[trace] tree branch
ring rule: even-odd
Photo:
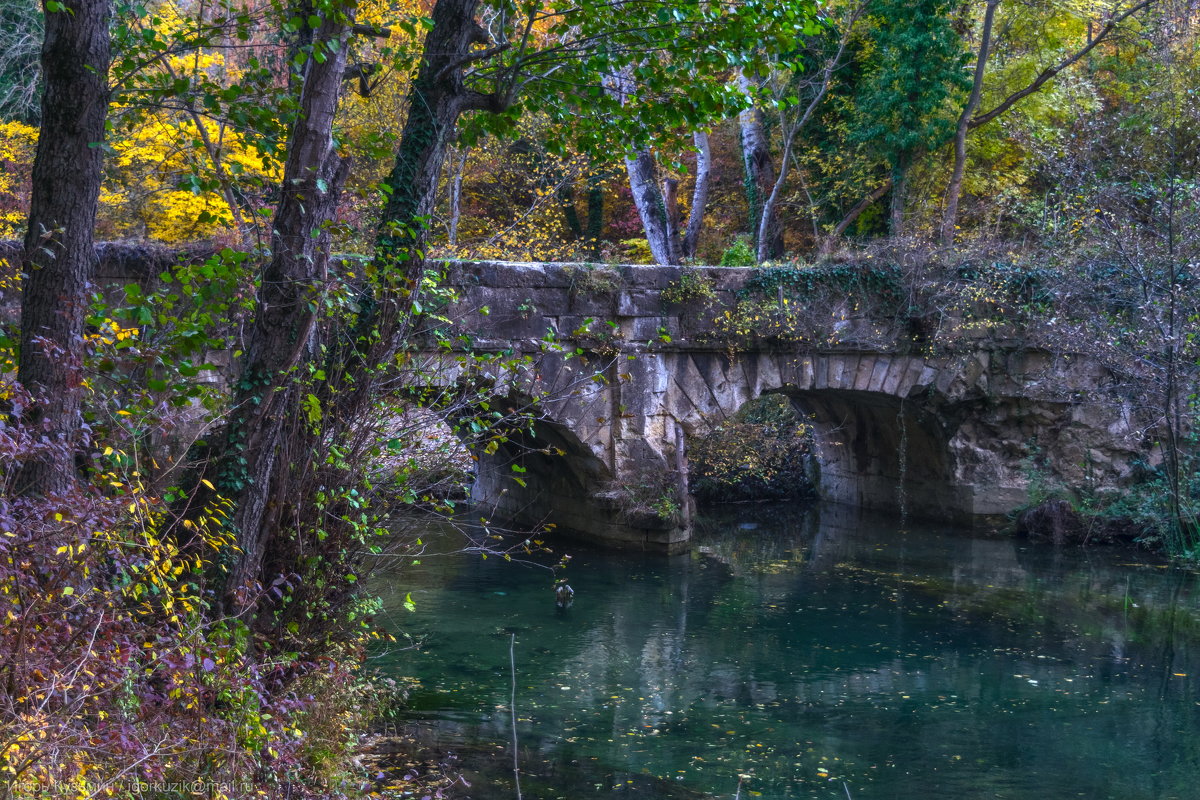
[[[974,129],[986,124],[1004,113],[1016,103],[1037,91],[1047,82],[1085,56],[1110,34],[1118,24],[1136,13],[1145,9],[1153,4],[1155,0],[1142,0],[1142,1],[1110,19],[1088,44],[1054,66],[1045,69],[1026,87],[1010,95],[994,108],[971,119],[968,129]]]

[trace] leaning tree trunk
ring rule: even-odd
[[[330,239],[328,226],[336,210],[339,190],[348,164],[336,154],[332,130],[353,22],[353,0],[348,0],[338,13],[327,13],[315,33],[313,47],[322,57],[309,57],[301,91],[300,112],[290,139],[280,200],[273,226],[271,260],[263,272],[253,324],[249,332],[221,478],[223,490],[237,500],[233,520],[240,552],[226,582],[226,603],[237,613],[253,606],[265,550],[284,525],[298,473],[307,469],[315,434],[300,421],[303,398],[300,366],[313,358],[318,315],[327,280]]]
[[[711,154],[708,133],[704,131],[696,131],[692,137],[697,150],[695,182],[687,227],[682,242],[682,255],[686,258],[695,258],[702,229],[708,197],[711,175]]]
[[[432,26],[425,40],[422,64],[411,87],[407,103],[408,111],[394,165],[386,181],[389,192],[383,211],[376,244],[376,259],[380,268],[398,275],[415,298],[425,266],[426,227],[421,221],[433,214],[439,178],[459,115],[471,110],[503,111],[508,104],[507,98],[497,94],[485,94],[465,87],[462,71],[472,61],[489,56],[495,49],[480,51],[473,48],[489,42],[488,33],[474,18],[480,0],[437,0],[432,11]]]
[[[656,159],[650,148],[640,148],[624,158],[634,204],[641,220],[653,260],[660,265],[678,264],[682,259],[678,236],[672,238],[670,221],[664,196],[658,180]],[[605,83],[607,93],[623,105],[633,88],[633,82],[628,70],[609,75]]]
[[[47,494],[65,491],[75,484],[74,452],[82,430],[81,399],[84,321],[89,287],[95,271],[94,229],[97,212],[109,91],[107,81],[110,58],[109,22],[111,11],[108,0],[66,0],[64,9],[46,12],[41,60],[44,79],[41,131],[32,172],[29,224],[24,246],[20,354],[18,380],[42,402],[26,413],[25,421],[42,429],[51,444],[41,456],[26,461],[16,477],[14,491],[29,494]]]
[[[943,245],[949,245],[953,243],[958,223],[959,206],[966,166],[966,140],[970,126],[970,122],[980,103],[995,14],[1000,0],[988,0],[983,21],[980,45],[974,72],[972,89],[967,102],[958,120],[954,142],[954,166],[947,190],[947,202],[942,222],[940,236]]]
[[[759,108],[752,106],[739,113],[739,127],[742,147],[746,194],[749,211],[750,229],[755,239],[755,250],[768,259],[781,258],[784,251],[783,232],[777,218],[773,218],[765,227],[761,226],[764,205],[774,186],[776,178],[770,151],[770,144]],[[739,72],[738,84],[744,94],[752,100],[755,94],[755,88],[749,77]]]

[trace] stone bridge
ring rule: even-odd
[[[969,331],[931,345],[905,321],[864,314],[861,298],[825,294],[820,307],[802,309],[817,325],[792,321],[805,335],[785,336],[776,318],[805,302],[766,294],[757,303],[746,293],[751,269],[492,263],[451,263],[448,282],[460,295],[446,314],[476,352],[510,351],[531,356],[520,391],[541,398],[532,436],[524,432],[495,454],[480,456],[474,499],[502,517],[527,525],[550,523],[572,534],[626,546],[678,550],[689,537],[687,436],[702,434],[763,393],[783,393],[815,423],[817,489],[825,500],[961,523],[994,522],[1028,501],[1031,480],[1079,490],[1114,490],[1131,477],[1133,461],[1148,454],[1141,426],[1105,368],[1086,358],[1022,347],[1015,339]],[[518,463],[524,487],[513,480],[512,463]]]

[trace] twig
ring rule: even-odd
[[[518,750],[517,717],[515,705],[516,687],[515,654],[515,632],[510,637],[510,651],[511,687],[510,708],[512,731],[513,768],[517,800],[522,800],[522,794],[520,784]]]
[[[849,800],[853,800],[847,782],[842,780],[844,790],[848,799]]]

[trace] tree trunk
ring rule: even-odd
[[[564,179],[559,184],[555,191],[566,222],[572,236],[577,240],[583,238],[583,225],[576,208],[575,188],[571,179]]]
[[[672,254],[678,254],[679,259],[676,263],[682,260],[683,250],[682,215],[679,205],[679,180],[671,176],[666,176],[662,183],[663,202],[666,215],[668,244]]]
[[[448,230],[448,243],[450,247],[458,247],[458,232],[461,215],[462,190],[465,170],[469,150],[464,147],[457,152],[454,162],[453,173],[450,180],[449,192],[450,216]]]
[[[881,198],[893,187],[891,181],[887,181],[863,198],[853,207],[847,213],[824,241],[821,248],[822,254],[831,252],[833,243],[842,236],[845,232],[858,218],[864,211]]]
[[[682,259],[677,237],[673,243],[666,203],[657,178],[657,162],[651,150],[646,147],[635,151],[633,155],[625,157],[625,164],[634,203],[640,217],[653,259],[659,265],[679,264]],[[611,74],[606,81],[606,91],[623,105],[632,88],[632,81],[627,71],[619,74]]]
[[[588,175],[587,207],[587,236],[592,252],[592,257],[598,259],[601,253],[601,241],[604,225],[604,201],[605,197],[604,184],[605,173],[592,173]]]
[[[672,241],[671,230],[666,208],[665,200],[656,178],[656,159],[649,149],[638,150],[634,157],[625,159],[626,166],[634,202],[640,216],[648,243],[655,263],[662,265],[679,264],[682,255]]]
[[[415,300],[425,263],[424,251],[428,231],[421,220],[431,215],[437,195],[438,180],[459,115],[470,110],[504,111],[508,104],[507,98],[492,94],[483,94],[465,87],[461,69],[485,51],[473,51],[474,46],[490,42],[487,33],[474,19],[480,0],[437,0],[432,11],[433,24],[425,40],[422,64],[412,85],[407,102],[408,111],[394,165],[386,182],[389,192],[383,211],[376,244],[376,259],[382,270],[397,271]]]
[[[770,151],[770,142],[765,130],[761,112],[754,104],[739,114],[739,125],[742,148],[745,186],[748,205],[750,231],[754,237],[756,253],[762,253],[768,260],[782,257],[784,249],[782,229],[777,219],[770,220],[765,227],[761,225],[764,206],[775,184],[776,177]],[[751,79],[743,72],[738,75],[738,86],[747,97],[753,99],[756,91]]]
[[[32,172],[29,226],[24,244],[20,360],[17,378],[41,403],[26,412],[25,422],[41,427],[53,447],[24,463],[12,488],[22,494],[48,494],[66,491],[76,483],[74,457],[82,429],[81,398],[84,323],[89,289],[95,270],[94,229],[97,212],[109,91],[107,80],[110,61],[109,21],[112,8],[107,0],[65,0],[66,10],[46,11],[41,61],[44,79],[41,131]]]
[[[304,386],[298,366],[313,359],[316,350],[315,331],[327,279],[330,241],[328,226],[336,210],[339,189],[349,165],[336,154],[332,131],[353,23],[352,0],[336,12],[326,14],[314,37],[314,55],[307,60],[300,98],[300,111],[290,138],[280,201],[273,225],[272,256],[262,276],[257,305],[238,384],[220,488],[237,499],[233,519],[240,551],[226,583],[226,603],[236,613],[253,606],[265,550],[282,526],[281,518],[293,496],[298,474],[306,470],[316,437],[302,415]]]
[[[967,103],[958,120],[954,143],[954,166],[947,190],[947,203],[941,226],[941,240],[943,245],[947,246],[953,243],[958,222],[958,213],[966,162],[966,142],[971,120],[981,101],[983,82],[996,10],[1000,0],[988,0],[983,21],[980,45],[974,72],[972,89]]]
[[[705,215],[711,177],[711,154],[708,133],[704,131],[696,131],[692,137],[697,150],[695,181],[692,198],[692,203],[687,226],[682,242],[682,255],[686,258],[695,258]]]

